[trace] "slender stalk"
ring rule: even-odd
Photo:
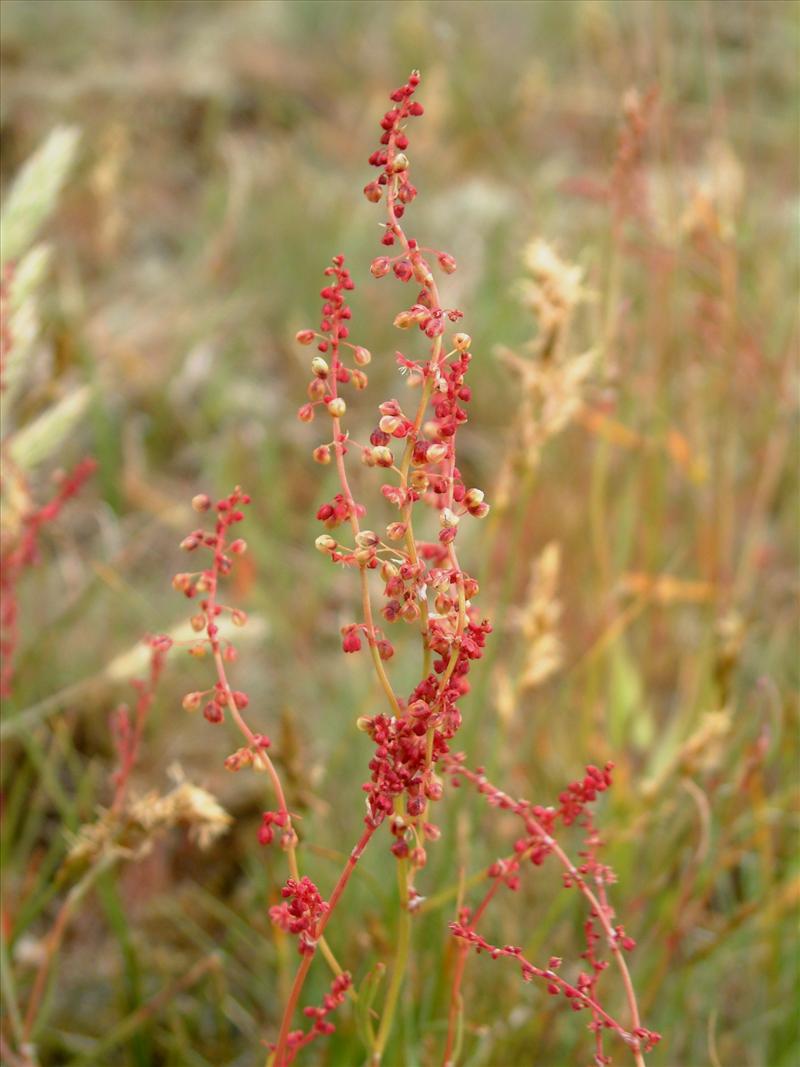
[[[397,861],[397,879],[400,904],[400,912],[398,919],[397,945],[393,970],[382,1014],[371,1062],[376,1067],[380,1064],[392,1027],[401,989],[408,963],[411,935],[411,916],[409,910],[408,875],[408,862],[402,859]]]
[[[283,1067],[286,1057],[286,1045],[292,1018],[312,962],[314,953],[304,956],[298,968],[282,1018],[279,1035],[274,1054],[267,1061],[277,1067]],[[316,940],[320,941],[323,933],[348,883],[356,865],[376,830],[375,826],[368,825],[351,853],[328,901],[328,908],[319,921],[316,932]]]
[[[52,967],[75,909],[100,876],[117,862],[120,857],[119,853],[111,852],[103,856],[95,866],[91,867],[71,890],[62,904],[54,922],[45,940],[45,953],[37,971],[29,998],[22,1029],[22,1044],[27,1044],[33,1032],[39,1017],[41,1003]]]

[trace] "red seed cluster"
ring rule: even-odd
[[[335,1032],[335,1026],[327,1017],[344,1002],[348,991],[352,986],[352,978],[349,972],[342,972],[333,979],[329,992],[324,995],[321,1007],[308,1006],[303,1009],[303,1013],[307,1018],[315,1020],[307,1033],[300,1029],[290,1031],[287,1038],[285,1064],[291,1064],[300,1050],[308,1045],[318,1036],[327,1036]],[[270,1048],[274,1051],[276,1046],[270,1044]]]
[[[181,542],[181,548],[190,553],[202,548],[212,552],[212,563],[200,571],[178,573],[173,579],[173,587],[190,599],[199,598],[199,611],[191,619],[192,630],[206,635],[189,643],[188,652],[199,659],[211,652],[217,664],[218,679],[208,690],[188,692],[183,699],[184,708],[191,711],[203,706],[204,717],[213,724],[222,723],[226,709],[240,711],[247,707],[249,699],[246,693],[230,688],[221,661],[234,662],[237,652],[231,641],[221,639],[218,621],[223,612],[228,612],[234,625],[241,626],[246,623],[246,614],[240,610],[219,603],[217,597],[220,578],[227,576],[233,567],[233,557],[245,553],[247,545],[240,537],[229,542],[229,531],[244,519],[243,507],[250,503],[250,497],[238,487],[230,495],[217,501],[213,508],[217,514],[213,533],[198,527]],[[192,503],[195,510],[202,513],[212,510],[212,501],[206,494],[194,496]],[[244,764],[243,760],[236,753],[228,765],[233,770]]]
[[[4,698],[11,695],[14,666],[14,656],[18,640],[17,629],[18,603],[16,590],[23,572],[37,563],[39,558],[39,538],[43,527],[54,522],[67,502],[79,493],[84,484],[97,468],[96,460],[86,457],[60,479],[55,495],[46,503],[37,508],[32,506],[22,518],[19,529],[12,529],[10,524],[3,523],[0,546],[0,696]],[[10,338],[2,343],[10,345]]]
[[[415,71],[406,83],[391,94],[391,106],[382,120],[381,145],[369,160],[381,173],[365,190],[370,201],[385,201],[384,246],[397,246],[397,254],[378,256],[370,267],[376,279],[392,273],[399,281],[419,286],[411,305],[397,315],[394,324],[403,330],[416,326],[429,348],[426,358],[412,358],[398,351],[394,358],[409,384],[420,388],[423,396],[409,403],[391,397],[378,405],[377,420],[366,442],[355,442],[341,425],[347,407],[338,392],[370,358],[367,350],[349,343],[351,314],[345,298],[353,283],[339,255],[326,272],[331,281],[321,291],[323,305],[320,331],[302,330],[296,337],[301,344],[317,346],[307,401],[298,416],[308,422],[323,405],[333,417],[333,437],[314,448],[314,459],[322,463],[336,462],[341,490],[318,508],[317,517],[326,529],[315,544],[332,562],[379,573],[384,587],[380,615],[385,623],[405,622],[421,630],[426,664],[424,675],[406,698],[391,694],[392,714],[364,717],[358,722],[375,743],[367,791],[367,826],[376,826],[390,815],[395,854],[422,863],[418,832],[423,822],[421,838],[437,836],[436,828],[425,819],[428,801],[438,799],[442,787],[433,770],[462,721],[457,702],[469,689],[467,677],[471,663],[480,656],[490,627],[471,608],[479,586],[461,567],[454,547],[463,517],[483,518],[490,509],[481,490],[465,484],[456,460],[456,434],[466,421],[471,392],[465,380],[471,361],[471,337],[457,332],[445,343],[446,324],[460,320],[462,312],[442,307],[433,269],[452,274],[457,264],[450,254],[425,248],[405,233],[400,220],[417,191],[409,181],[406,124],[424,111],[413,97],[420,77]],[[345,460],[352,449],[359,449],[363,465],[386,471],[380,494],[395,514],[382,533],[360,528],[367,511],[350,492]],[[342,650],[353,655],[368,647],[379,664],[388,661],[395,650],[372,616],[341,627]],[[420,538],[413,527],[419,504],[433,508],[438,528],[432,537]],[[345,366],[342,354],[351,349],[356,367]],[[395,818],[403,797],[405,815]]]
[[[553,957],[548,968],[538,967],[526,959],[521,948],[513,945],[495,946],[462,922],[452,922],[449,927],[454,936],[473,947],[477,953],[487,953],[492,959],[509,958],[518,962],[523,980],[527,982],[539,977],[547,982],[547,992],[554,996],[563,995],[569,1002],[574,1011],[588,1009],[594,1017],[588,1027],[595,1032],[604,1029],[615,1031],[626,1044],[646,1052],[651,1052],[661,1038],[660,1034],[641,1027],[629,1031],[603,1009],[590,992],[592,984],[590,976],[584,973],[579,976],[575,984],[568,982],[556,972],[561,961]],[[604,1057],[594,1062],[611,1063],[610,1059]]]
[[[316,931],[318,922],[327,913],[328,905],[322,898],[316,886],[309,878],[304,876],[300,879],[289,878],[281,891],[284,902],[271,908],[269,914],[275,925],[298,937],[298,950],[301,955],[315,953],[318,938]]]
[[[418,192],[408,178],[408,161],[403,152],[408,146],[408,138],[404,130],[406,121],[411,117],[421,116],[424,112],[423,106],[412,98],[420,80],[419,72],[413,71],[406,84],[391,92],[390,98],[394,106],[385,113],[380,123],[382,131],[380,141],[381,147],[371,154],[369,164],[381,170],[377,179],[367,184],[364,189],[364,194],[370,202],[376,203],[381,200],[385,187],[393,181],[398,185],[397,197],[399,201],[395,209],[396,218],[402,216],[405,205],[411,203]],[[387,228],[383,244],[390,245],[394,243],[394,234]]]

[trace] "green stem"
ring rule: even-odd
[[[397,876],[400,901],[400,914],[398,920],[397,948],[393,971],[373,1052],[372,1061],[373,1067],[377,1067],[381,1062],[394,1019],[400,992],[407,967],[409,955],[411,927],[411,918],[408,906],[408,865],[406,860],[398,860],[397,865]]]

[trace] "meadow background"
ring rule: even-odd
[[[25,1004],[44,935],[71,882],[59,874],[72,834],[110,800],[110,716],[146,660],[135,651],[141,635],[179,626],[186,604],[170,587],[195,492],[222,494],[240,482],[255,498],[244,533],[252,550],[236,581],[234,599],[253,616],[234,675],[251,696],[251,722],[268,733],[302,828],[306,861],[325,894],[359,833],[369,741],[353,725],[376,701],[366,662],[340,653],[339,625],[353,619],[354,580],[313,551],[316,507],[333,492],[333,475],[310,460],[317,433],[294,418],[309,375],[294,331],[317,322],[319,277],[331,254],[344,252],[356,280],[354,337],[373,351],[370,388],[351,408],[368,429],[376,401],[399,393],[391,321],[405,294],[367,273],[379,248],[376,210],[361,195],[387,92],[419,66],[426,112],[409,147],[420,196],[410,211],[414,232],[457,256],[459,271],[443,285],[474,341],[472,418],[462,434],[463,466],[492,502],[500,472],[517,445],[510,432],[521,386],[495,349],[521,350],[536,329],[518,294],[525,244],[541,236],[584,269],[589,299],[573,326],[572,349],[604,348],[573,422],[545,446],[533,473],[515,459],[511,503],[461,536],[463,565],[482,580],[482,605],[497,627],[465,706],[464,749],[510,791],[546,803],[589,762],[616,761],[618,782],[599,808],[607,858],[620,875],[614,898],[638,947],[631,961],[646,1023],[664,1034],[653,1067],[789,1067],[797,1053],[797,683],[797,7],[784,2],[343,2],[3,0],[2,189],[56,124],[81,130],[76,162],[45,231],[55,254],[40,300],[41,331],[5,434],[19,430],[77,386],[89,386],[90,403],[59,449],[30,475],[45,498],[53,468],[93,454],[99,471],[45,535],[42,561],[20,584],[21,631],[14,691],[3,711],[3,992]],[[231,740],[179,705],[205,668],[174,654],[152,713],[133,788],[166,791],[175,761],[235,816],[234,829],[205,854],[177,830],[158,839],[147,858],[111,869],[76,913],[60,952],[36,1037],[41,1064],[248,1065],[263,1062],[259,1041],[274,1034],[296,956],[266,915],[285,876],[282,854],[254,843],[266,792],[260,776],[223,770]],[[461,789],[441,804],[442,843],[432,848],[420,888],[433,902],[416,924],[411,973],[386,1067],[437,1063],[447,1019],[450,921],[461,867],[470,874],[509,849],[514,828]],[[584,1024],[502,962],[469,959],[463,1062],[471,1067],[584,1064],[592,1055]],[[521,943],[532,960],[581,951],[580,904],[547,866],[487,922],[496,942]],[[391,948],[394,861],[380,842],[357,871],[329,940],[359,981]],[[532,559],[553,540],[561,546],[561,667],[540,685],[514,691],[529,640],[520,628]],[[626,90],[658,88],[643,148],[641,209],[616,240],[603,190],[612,174]],[[363,1057],[346,1010],[333,1039],[315,1044],[302,1063],[356,1065]],[[316,965],[304,1001],[319,1001],[328,976]],[[375,477],[365,470],[356,494],[367,498]]]

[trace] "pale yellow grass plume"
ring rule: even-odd
[[[154,791],[132,800],[121,813],[102,812],[96,822],[82,826],[75,837],[64,865],[69,870],[84,868],[112,855],[122,858],[135,859],[149,851],[156,836],[162,832],[179,827],[187,829],[190,839],[202,849],[206,849],[228,830],[233,820],[210,792],[187,781],[180,766],[174,765],[168,771],[175,784],[173,789],[162,795]]]
[[[562,604],[558,596],[561,557],[560,546],[554,541],[547,545],[533,562],[524,606],[517,611],[515,621],[524,638],[525,655],[517,687],[522,691],[539,686],[559,670],[563,662],[563,645],[559,631],[562,609]]]
[[[522,303],[531,310],[538,324],[537,335],[519,353],[502,346],[496,348],[496,355],[518,376],[521,387],[521,399],[513,430],[513,450],[500,476],[494,498],[500,507],[508,503],[516,469],[532,470],[537,467],[542,446],[573,421],[583,408],[586,383],[594,367],[596,354],[593,350],[580,354],[569,354],[569,332],[576,309],[587,299],[582,268],[563,260],[551,245],[540,237],[528,244],[524,252],[524,262],[529,275],[519,282],[518,290]]]

